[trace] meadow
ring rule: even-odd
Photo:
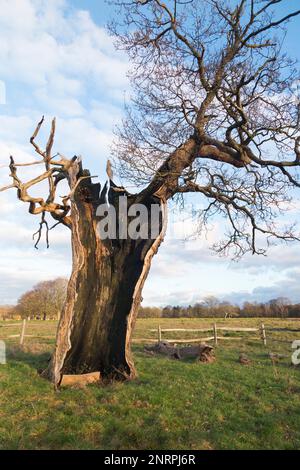
[[[40,377],[38,371],[46,366],[54,344],[55,322],[30,322],[27,333],[40,336],[26,338],[24,346],[20,347],[16,338],[7,339],[7,335],[19,334],[20,327],[1,328],[5,322],[0,323],[0,339],[6,339],[7,348],[7,365],[0,365],[0,449],[104,449],[108,450],[143,449],[151,450],[178,449],[192,450],[201,449],[300,449],[300,367],[291,366],[291,344],[294,339],[300,339],[300,333],[284,332],[273,333],[272,338],[285,342],[272,342],[269,333],[267,346],[247,333],[243,334],[244,340],[220,341],[216,350],[216,361],[210,365],[191,361],[176,361],[161,357],[152,357],[143,352],[143,344],[134,344],[133,350],[139,376],[135,381],[124,383],[114,383],[108,386],[90,385],[85,388],[75,387],[54,391],[50,383]],[[135,338],[155,338],[155,333],[149,332],[160,324],[162,328],[202,328],[211,326],[215,320],[219,326],[225,325],[249,327],[260,326],[262,319],[139,319],[135,331]],[[300,328],[300,320],[263,319],[266,326],[295,329]],[[270,360],[269,352],[279,352],[285,356],[276,363]],[[239,353],[245,353],[252,362],[248,365],[239,364]],[[171,338],[187,337],[187,333],[168,333]],[[239,333],[230,333],[234,339]],[[191,339],[197,333],[190,333]]]

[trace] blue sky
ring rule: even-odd
[[[87,167],[102,180],[106,178],[104,171],[113,135],[113,127],[122,117],[124,97],[129,85],[126,76],[128,67],[127,58],[115,52],[111,39],[103,28],[112,11],[102,0],[0,0],[0,79],[6,88],[6,104],[0,104],[0,186],[9,181],[6,165],[10,154],[18,161],[31,161],[34,154],[28,140],[39,118],[45,113],[48,126],[53,115],[58,118],[55,150],[67,155],[81,154]],[[216,224],[208,234],[197,240],[184,241],[192,228],[192,222],[187,218],[183,226],[174,215],[172,226],[177,225],[177,240],[169,234],[153,264],[152,270],[144,291],[144,304],[153,305],[194,303],[209,295],[238,302],[245,300],[266,300],[283,295],[300,302],[300,244],[272,248],[267,258],[247,256],[238,263],[212,255],[208,246],[222,234],[222,226]],[[26,205],[17,201],[14,192],[0,194],[0,303],[14,303],[21,294],[37,282],[59,276],[69,276],[71,264],[69,232],[59,228],[51,234],[51,245],[49,250],[42,248],[38,251],[33,248],[32,233],[37,229],[38,219],[28,214]],[[286,44],[287,51],[292,55],[300,57],[298,38],[299,18],[290,24]],[[299,6],[298,0],[287,0],[279,10],[279,14],[286,13],[290,8]],[[295,205],[293,216],[298,218],[300,205]],[[46,129],[41,135],[40,143],[46,136]]]

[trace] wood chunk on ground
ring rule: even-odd
[[[239,357],[239,363],[243,365],[249,365],[251,364],[251,360],[245,355],[247,354],[241,353]]]
[[[77,375],[63,375],[62,380],[60,386],[63,387],[75,387],[73,386],[83,387],[89,384],[91,384],[99,382],[100,378],[100,372],[92,372],[92,373]]]
[[[211,346],[204,343],[197,345],[188,346],[180,347],[175,346],[170,343],[166,341],[161,341],[153,345],[149,345],[145,346],[144,351],[148,354],[152,355],[157,354],[168,356],[170,358],[179,360],[183,360],[188,358],[197,360],[201,362],[209,363],[214,362],[215,358],[214,353],[214,348]]]

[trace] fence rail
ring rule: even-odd
[[[290,342],[287,340],[274,339],[270,334],[273,332],[300,332],[300,329],[268,327],[266,328],[263,322],[259,327],[240,327],[218,326],[215,322],[211,327],[203,328],[195,328],[191,329],[183,328],[162,328],[159,324],[157,329],[148,330],[152,333],[157,333],[157,340],[153,339],[147,341],[151,342],[162,341],[163,333],[178,332],[186,332],[190,333],[203,332],[211,333],[213,335],[202,338],[171,339],[164,337],[165,340],[171,343],[195,343],[205,341],[213,341],[216,346],[219,340],[224,341],[236,341],[244,339],[244,336],[222,336],[218,334],[218,332],[241,333],[257,333],[254,335],[248,336],[248,339],[262,341],[264,346],[267,346],[268,341],[272,341],[286,343]],[[268,340],[267,337],[267,331],[268,333]],[[142,338],[141,340],[138,342],[142,342]]]
[[[18,322],[11,324],[4,324],[0,325],[0,328],[11,327],[16,327],[20,326],[21,328],[20,332],[19,334],[15,334],[9,335],[5,338],[9,339],[20,338],[19,343],[21,346],[24,344],[25,338],[40,338],[51,339],[57,337],[54,335],[50,335],[30,334],[26,334],[26,333],[28,322],[25,318],[22,322]],[[44,323],[39,323],[39,327],[44,325]],[[45,326],[49,326],[46,323],[45,324]]]
[[[164,339],[171,343],[184,344],[214,341],[214,343],[217,347],[219,341],[238,341],[246,338],[243,336],[226,336],[219,334],[220,332],[237,333],[255,333],[255,335],[247,336],[247,339],[262,341],[264,346],[267,346],[268,342],[289,343],[290,341],[272,337],[272,333],[282,332],[291,333],[300,333],[300,329],[272,327],[265,327],[263,322],[259,327],[219,326],[215,323],[211,327],[201,328],[162,328],[160,324],[156,329],[147,330],[151,333],[156,333],[156,338],[133,338],[133,343],[155,343]],[[22,347],[26,338],[41,338],[50,339],[55,338],[55,334],[51,335],[33,334],[35,332],[29,332],[32,334],[26,334],[28,326],[31,322],[24,319],[22,322],[9,323],[0,325],[0,329],[8,327],[20,327],[20,332],[17,334],[12,334],[5,337],[9,339],[19,338],[19,343]],[[205,337],[191,338],[166,338],[163,333],[211,333],[211,335]],[[48,326],[47,323],[41,322],[38,326]]]

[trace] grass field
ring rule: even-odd
[[[268,346],[264,347],[261,341],[255,341],[246,333],[244,341],[221,341],[216,351],[216,362],[212,364],[173,361],[162,357],[149,357],[143,351],[143,345],[134,345],[134,354],[139,376],[135,381],[107,386],[91,385],[85,388],[62,389],[56,393],[50,384],[38,375],[37,370],[45,367],[53,346],[54,339],[26,338],[24,347],[20,350],[16,339],[7,340],[8,364],[0,366],[0,449],[7,449],[181,449],[300,449],[300,367],[290,367],[291,347],[289,343],[268,342]],[[148,330],[161,324],[162,328],[179,327],[190,328],[211,326],[213,319],[148,319],[138,321],[135,337],[154,337]],[[55,324],[51,322],[30,322],[27,334],[52,335],[55,331]],[[262,322],[258,319],[231,319],[224,321],[217,319],[218,325],[257,326]],[[284,320],[266,319],[265,324],[279,327],[300,328],[300,320]],[[300,339],[300,333],[283,333],[273,333],[274,339],[289,340]],[[274,366],[268,356],[269,351],[285,353],[287,357]],[[0,340],[8,334],[19,334],[20,327],[0,328]],[[252,361],[251,365],[243,366],[238,362],[239,352],[245,352]]]

